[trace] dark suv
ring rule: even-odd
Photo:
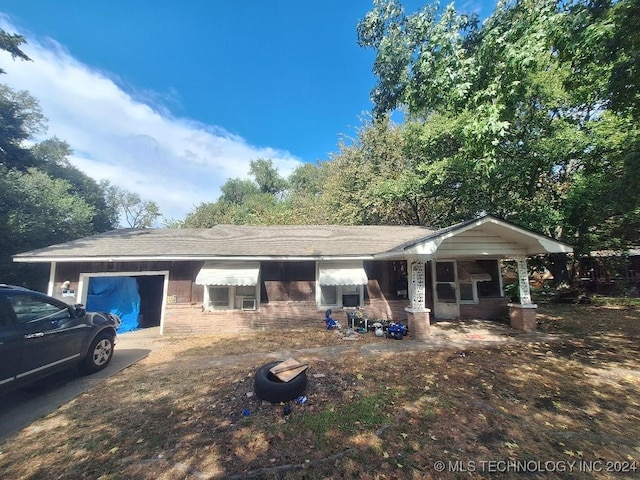
[[[61,301],[38,292],[19,287],[0,284],[0,392],[23,385],[70,366],[78,366],[87,373],[96,372],[106,367],[112,359],[116,336],[116,330],[120,324],[119,316],[108,313],[88,313],[82,305],[71,306]]]

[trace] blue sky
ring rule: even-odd
[[[50,124],[46,136],[56,136],[72,145],[72,163],[97,180],[104,178],[159,204],[165,217],[180,219],[202,202],[216,201],[227,178],[246,177],[250,160],[258,158],[272,159],[282,175],[288,175],[299,163],[326,160],[337,151],[341,136],[353,137],[362,117],[373,108],[368,95],[376,81],[371,72],[374,52],[356,46],[356,23],[372,8],[373,0],[223,0],[90,0],[3,0],[0,4],[0,28],[25,35],[29,43],[23,49],[35,62],[13,62],[7,54],[0,54],[0,67],[8,72],[0,80],[13,88],[27,90],[38,99]],[[489,15],[496,0],[470,1],[456,3],[457,10]],[[424,5],[424,1],[404,0],[405,10],[412,12]]]

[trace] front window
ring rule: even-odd
[[[357,307],[362,306],[364,299],[364,288],[368,281],[367,275],[363,267],[363,262],[360,260],[346,260],[342,261],[334,261],[318,262],[317,267],[317,278],[316,301],[319,308],[323,308],[331,307],[335,308],[348,307]]]
[[[210,285],[205,288],[205,295],[204,302],[206,310],[256,310],[257,306],[257,286],[214,286]]]
[[[207,290],[208,294],[208,300],[207,304],[209,309],[218,310],[225,310],[230,308],[230,304],[229,299],[230,297],[229,292],[230,288],[227,286],[208,286],[206,290]]]
[[[476,285],[474,281],[469,283],[460,283],[460,303],[477,303],[476,294]]]
[[[338,286],[320,286],[321,298],[321,306],[337,306],[338,290]]]
[[[478,296],[482,298],[498,297],[502,297],[502,290],[500,268],[498,260],[476,260],[476,263],[491,276],[491,280],[489,281],[478,282],[477,288]]]

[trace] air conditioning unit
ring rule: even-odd
[[[242,310],[256,310],[256,298],[254,297],[236,296],[236,300],[235,302],[236,308],[240,308]]]

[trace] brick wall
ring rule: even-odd
[[[479,298],[479,304],[460,304],[460,319],[491,319],[498,320],[508,317],[507,298]]]
[[[259,330],[275,330],[291,328],[324,328],[324,310],[318,310],[315,301],[273,301],[266,304],[261,304],[258,311],[223,310],[217,311],[204,311],[201,304],[170,304],[166,305],[163,331],[165,335],[186,335],[200,333],[238,333]],[[406,321],[406,313],[404,309],[407,305],[407,300],[393,300],[375,299],[368,302],[363,309],[368,318],[395,319]],[[343,325],[347,325],[346,313],[341,310],[335,310],[331,316]]]

